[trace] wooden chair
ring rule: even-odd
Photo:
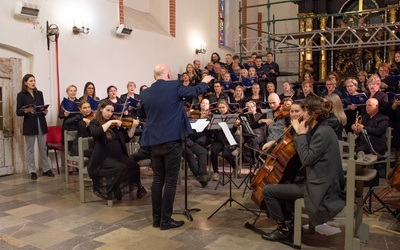
[[[60,170],[58,160],[58,151],[63,151],[62,138],[62,127],[60,126],[49,126],[48,128],[48,132],[46,135],[47,155],[48,156],[50,150],[53,150],[54,152],[58,174],[60,174]]]
[[[66,172],[66,181],[68,185],[68,172],[67,170],[69,166],[73,167],[78,168],[79,174],[79,179],[80,203],[86,203],[85,187],[92,187],[91,180],[88,175],[87,169],[87,165],[89,160],[90,159],[84,156],[84,151],[90,148],[93,143],[93,137],[88,137],[84,138],[79,136],[78,141],[78,156],[70,156],[68,152],[65,156]],[[107,206],[113,206],[113,200],[107,200]],[[66,153],[68,148],[68,143],[66,139],[64,143],[66,148]],[[85,185],[85,181],[86,182],[90,181],[90,185]],[[66,136],[67,131],[65,131],[64,134]]]
[[[342,141],[339,143],[341,151],[342,160],[343,164],[346,168],[346,205],[344,209],[344,213],[346,217],[345,230],[345,249],[352,250],[361,248],[361,242],[368,242],[369,226],[362,222],[363,210],[363,202],[362,198],[355,200],[355,192],[362,194],[363,191],[364,181],[372,180],[376,176],[377,172],[375,169],[368,169],[362,168],[356,169],[355,152],[355,139],[353,134],[349,133],[347,142]],[[304,207],[304,199],[302,198],[295,201],[295,211],[294,234],[293,243],[295,248],[300,249],[301,247],[302,221],[302,210]],[[311,233],[315,232],[315,227],[309,224],[310,232]],[[343,149],[345,146],[350,150],[344,153]]]

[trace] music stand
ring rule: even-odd
[[[242,126],[244,129],[244,131],[243,136],[246,137],[253,137],[251,138],[257,137],[250,125],[249,121],[247,120],[246,116],[242,116],[238,117],[241,119]],[[245,185],[245,189],[244,189],[242,197],[244,197],[246,190],[251,188],[249,184],[250,183],[253,176],[254,176],[254,172],[257,168],[256,166],[254,170],[252,164],[250,164],[249,172],[243,180],[239,185],[238,188],[240,188],[244,183]]]
[[[236,203],[244,209],[254,214],[254,215],[258,215],[234,199],[232,197],[232,179],[230,179],[229,182],[229,198],[215,211],[208,217],[208,219],[212,218],[218,211],[228,203],[230,204],[230,208],[232,206],[232,202],[234,202]],[[227,122],[220,122],[219,125],[230,143],[232,145],[232,142],[233,137],[228,128]],[[233,144],[234,145],[238,144],[235,141],[234,143],[236,144]],[[233,122],[231,127],[233,126],[234,122]],[[236,119],[238,116],[239,115],[236,115]],[[227,119],[228,122],[231,120]],[[232,168],[232,166],[229,167]]]
[[[231,138],[227,138],[225,134],[221,132],[221,126],[218,124],[224,121],[230,130],[234,125],[236,121],[239,116],[239,114],[225,114],[223,115],[219,114],[215,114],[212,118],[209,125],[209,130],[218,130],[218,133],[222,134],[221,135],[221,137],[225,136],[229,141],[229,139],[231,139],[232,142],[230,146],[236,145],[237,144],[229,130],[230,137]],[[225,175],[227,175],[224,170],[225,160],[224,156],[222,151],[223,161],[223,166],[222,181],[220,178],[215,188],[216,191],[220,183],[223,187],[224,186],[229,183],[229,182],[233,180],[231,178],[227,176],[229,180],[225,182]],[[237,188],[238,187],[235,182],[234,184]]]
[[[190,212],[197,212],[202,210],[198,208],[194,208],[188,209],[188,200],[187,195],[188,197],[187,186],[187,174],[188,164],[186,158],[184,157],[185,166],[184,167],[184,208],[179,210],[173,210],[174,215],[175,214],[179,214],[186,215],[189,221],[193,221],[193,217],[191,216]],[[194,129],[198,132],[202,132],[207,125],[208,125],[208,121],[204,121],[207,119],[198,119],[195,123],[191,123],[192,129]],[[185,152],[187,148],[186,137],[184,139],[184,144]]]

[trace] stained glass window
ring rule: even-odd
[[[219,44],[220,46],[224,46],[225,44],[225,0],[219,0]]]

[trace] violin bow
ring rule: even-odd
[[[124,114],[125,107],[127,103],[128,97],[129,92],[127,92],[127,96],[123,106],[123,108],[120,116],[119,119],[122,120],[123,112]]]

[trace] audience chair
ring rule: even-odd
[[[364,181],[368,181],[372,179],[376,176],[377,172],[375,169],[370,169],[362,168],[356,169],[355,152],[355,139],[353,134],[349,133],[347,142],[340,141],[340,146],[343,165],[346,172],[346,205],[344,209],[344,213],[346,217],[345,228],[345,250],[361,249],[361,242],[368,242],[369,227],[367,224],[362,222],[363,210],[363,203],[362,198],[356,200],[355,193],[358,192],[362,193],[363,191]],[[295,248],[300,249],[301,247],[302,223],[302,211],[304,207],[304,198],[295,200],[294,231],[293,243]],[[309,224],[310,233],[315,232],[315,227]],[[349,148],[348,152],[342,151],[345,147]]]
[[[54,152],[58,174],[60,174],[60,170],[58,160],[58,151],[63,151],[62,138],[62,127],[60,126],[49,126],[48,128],[48,132],[46,135],[47,155],[48,156],[50,150],[53,150]]]

